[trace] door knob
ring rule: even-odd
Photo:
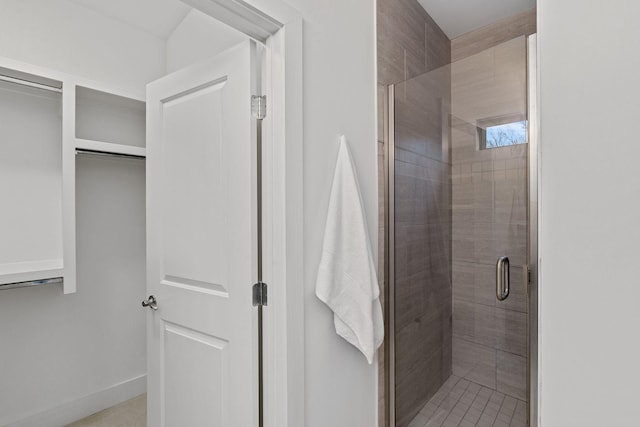
[[[154,310],[158,310],[156,298],[152,295],[151,294],[148,298],[148,299],[142,301],[142,306],[144,307],[148,307]]]

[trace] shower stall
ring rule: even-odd
[[[389,330],[386,351],[387,419],[389,426],[412,426],[535,425],[537,331],[537,155],[535,62],[536,36],[521,36],[397,84],[388,85],[385,107],[386,136],[384,154],[386,315]]]

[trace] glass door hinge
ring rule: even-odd
[[[523,284],[526,292],[528,295],[530,288],[532,276],[531,269],[529,265],[523,265]]]
[[[253,95],[251,101],[251,108],[253,117],[259,120],[265,119],[266,115],[266,95],[261,96]]]
[[[253,285],[253,306],[266,306],[268,301],[267,295],[268,293],[268,288],[267,283],[259,282]]]

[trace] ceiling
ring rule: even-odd
[[[88,8],[96,12],[124,22],[139,29],[162,39],[166,39],[182,21],[192,8],[178,0],[70,0],[73,2]]]
[[[451,39],[470,31],[536,7],[536,0],[417,0]],[[75,3],[138,28],[161,39],[166,39],[192,9],[180,0],[70,0]]]
[[[450,39],[454,38],[472,30],[476,29],[536,7],[536,0],[417,0],[422,6],[437,23]]]

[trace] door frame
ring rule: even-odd
[[[181,0],[186,4],[238,30],[266,47],[262,63],[262,93],[253,95],[267,95],[267,114],[263,122],[262,194],[263,256],[264,281],[269,285],[268,305],[263,308],[264,414],[264,427],[294,427],[304,425],[304,312],[303,273],[303,98],[302,14],[281,0]],[[247,304],[251,304],[251,284],[248,282]]]
[[[540,172],[540,148],[539,131],[540,127],[539,114],[539,82],[538,61],[539,55],[537,33],[526,37],[527,51],[527,83],[528,141],[529,145],[527,178],[528,182],[528,265],[529,269],[528,288],[529,299],[528,310],[528,353],[527,364],[528,386],[528,405],[529,427],[536,427],[540,425],[539,392],[540,388],[539,367],[539,311],[539,272],[540,266],[539,262],[538,247]]]

